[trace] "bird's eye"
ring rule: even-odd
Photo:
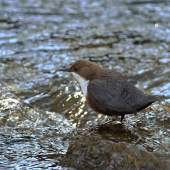
[[[77,71],[79,69],[76,67],[75,66],[74,71]]]

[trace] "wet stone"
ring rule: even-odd
[[[102,138],[99,134],[94,133],[90,133],[90,135],[87,131],[80,134],[79,134],[75,137],[73,139],[70,143],[67,153],[64,156],[61,162],[61,165],[65,167],[73,167],[77,169],[113,169],[141,169],[145,170],[158,169],[167,169],[167,170],[170,165],[170,160],[168,159],[164,159],[168,156],[163,154],[161,155],[155,153],[147,151],[142,145],[134,145],[129,143],[121,142],[117,143],[113,142],[110,140],[106,140]]]
[[[23,167],[25,165],[32,167],[44,167],[44,163],[47,166],[57,166],[61,156],[65,153],[67,148],[69,144],[68,142],[72,137],[71,133],[73,132],[74,128],[70,126],[68,121],[62,116],[56,113],[46,111],[36,110],[28,104],[23,102],[13,94],[0,89],[0,131],[0,154],[4,156],[3,160],[3,164],[0,163],[0,168],[8,167],[10,161],[11,163],[12,161],[11,168],[14,168],[17,163],[19,167]]]

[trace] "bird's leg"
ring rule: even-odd
[[[116,120],[117,118],[116,114],[115,116],[114,114],[111,119],[105,122],[104,123],[104,124],[97,125],[88,127],[85,129],[90,130],[102,130],[107,128],[107,124],[110,124],[111,122]]]
[[[109,120],[104,123],[106,124],[111,123],[111,122],[116,120],[117,118],[116,114],[115,116],[114,114],[113,117]]]
[[[121,122],[122,122],[125,116],[126,115],[121,115]]]
[[[118,116],[114,115],[111,120],[114,121],[118,118],[116,117]]]

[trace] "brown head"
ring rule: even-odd
[[[93,76],[97,75],[100,71],[102,67],[94,63],[87,60],[77,60],[77,61],[73,63],[69,69],[61,69],[61,71],[69,71],[67,72],[75,73],[87,80],[91,80],[93,77]]]

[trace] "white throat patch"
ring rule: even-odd
[[[71,72],[72,74],[76,79],[79,83],[81,87],[85,97],[87,96],[87,87],[89,83],[90,80],[86,80],[76,73],[75,72]]]

